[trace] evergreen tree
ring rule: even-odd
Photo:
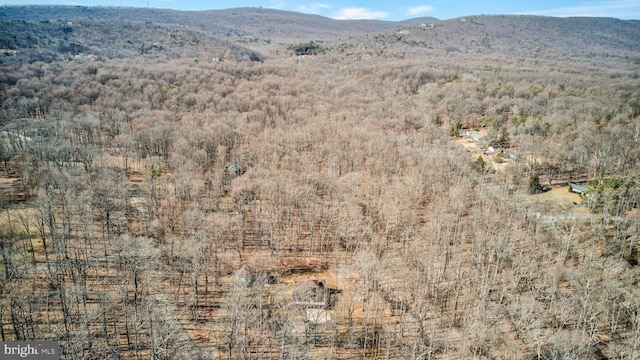
[[[510,146],[510,141],[509,134],[506,128],[504,127],[503,127],[499,136],[496,142],[498,146],[505,148],[511,147]]]
[[[538,175],[534,175],[530,177],[529,182],[529,194],[537,194],[542,192],[543,188],[540,182],[539,176]]]

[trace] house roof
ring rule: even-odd
[[[293,290],[296,291],[303,291],[312,289],[316,289],[325,287],[324,282],[325,284],[324,280],[312,279],[295,279],[293,283]]]
[[[301,279],[299,280],[294,280],[292,287],[292,295],[296,298],[314,298],[324,296],[324,292],[327,290],[324,284],[324,280],[310,279]]]
[[[292,285],[292,304],[300,306],[325,306],[329,298],[329,290],[325,285],[325,281],[316,279],[296,279]]]
[[[589,188],[584,186],[578,185],[573,183],[569,183],[570,187],[571,190],[576,192],[583,193],[589,191]]]

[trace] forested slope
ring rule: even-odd
[[[241,8],[222,10],[200,11],[177,11],[165,9],[152,9],[117,7],[53,6],[33,6],[27,7],[5,6],[0,8],[0,19],[5,20],[17,19],[33,22],[73,19],[81,21],[94,20],[115,20],[129,22],[150,22],[164,24],[182,25],[197,28],[219,37],[234,37],[241,36],[280,39],[295,39],[336,37],[344,34],[355,35],[393,30],[400,27],[402,23],[369,20],[341,21],[318,16],[263,8]],[[416,21],[411,21],[415,25],[420,24]]]
[[[640,118],[637,21],[484,16],[435,22],[433,28],[415,23],[381,23],[362,31],[362,22],[345,22],[342,35],[312,31],[298,38],[279,37],[288,27],[262,28],[226,36],[197,24],[174,19],[199,15],[155,10],[135,10],[148,18],[124,20],[72,15],[81,10],[96,14],[110,9],[51,8],[52,19],[42,18],[43,7],[3,7],[0,89],[1,214],[0,219],[0,332],[3,340],[44,339],[61,341],[61,358],[114,359],[148,357],[162,359],[239,358],[396,358],[631,359],[640,357],[640,306],[638,290],[638,189]],[[311,301],[298,301],[294,281],[321,284]],[[256,9],[235,9],[206,16],[245,16],[249,23]],[[569,181],[590,187],[589,197],[568,193]],[[287,17],[309,19],[305,15],[264,11],[286,23]],[[317,46],[315,55],[295,56],[296,48]],[[319,306],[317,292],[326,290],[326,302]],[[592,37],[578,35],[593,27]]]

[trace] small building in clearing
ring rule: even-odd
[[[584,186],[578,185],[573,183],[569,183],[569,185],[570,191],[578,194],[583,195],[589,191],[589,188]]]
[[[308,306],[315,307],[324,307],[328,305],[329,291],[324,280],[312,279],[297,279],[293,281],[292,290],[292,305]]]

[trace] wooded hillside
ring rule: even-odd
[[[234,9],[216,12],[184,13],[169,10],[65,7],[0,7],[0,274],[0,333],[3,340],[43,339],[60,341],[63,359],[268,359],[468,359],[640,359],[640,292],[638,288],[638,182],[640,151],[640,22],[608,19],[481,16],[441,21],[425,19],[403,22],[350,22],[264,9]]]

